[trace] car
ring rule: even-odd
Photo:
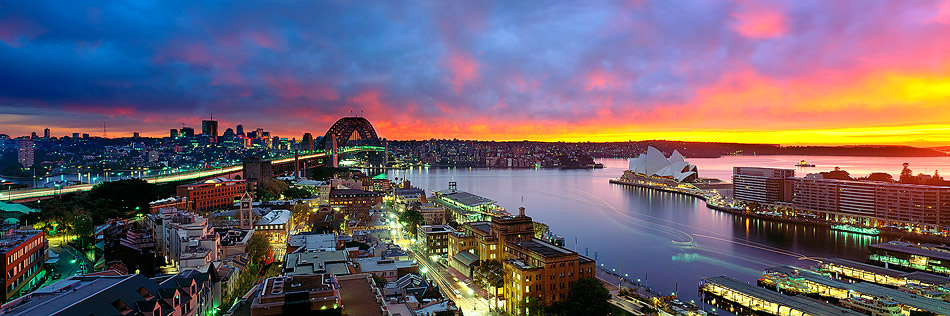
[[[460,291],[456,289],[455,291],[454,289],[454,293],[457,294],[455,295],[461,297],[461,293]]]

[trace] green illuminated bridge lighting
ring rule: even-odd
[[[162,183],[192,180],[239,172],[243,170],[243,164],[236,164],[228,166],[210,169],[196,170],[156,176],[138,177],[150,183]],[[36,198],[40,198],[74,192],[78,192],[91,190],[95,184],[81,184],[56,188],[42,188],[23,190],[0,192],[0,200],[6,201],[11,200],[22,200]],[[359,152],[384,152],[386,148],[375,146],[351,146],[349,147],[340,147],[337,151],[338,154],[347,154]],[[324,150],[320,150],[301,155],[297,158],[303,160],[326,157],[328,153]],[[292,155],[270,160],[273,165],[292,163],[295,159]]]

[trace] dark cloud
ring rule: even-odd
[[[947,26],[934,12],[935,3],[917,1],[914,7],[889,1],[786,1],[765,3],[717,1],[605,1],[585,3],[526,1],[393,2],[283,1],[157,1],[112,2],[42,1],[7,1],[0,5],[0,100],[3,106],[100,115],[80,116],[93,130],[101,117],[154,134],[187,120],[193,125],[212,112],[227,125],[260,126],[287,135],[310,131],[319,134],[336,118],[358,110],[397,133],[411,125],[414,132],[436,132],[453,125],[522,124],[622,124],[624,116],[641,120],[668,116],[667,111],[705,112],[701,90],[728,88],[730,78],[755,78],[784,82],[824,76],[830,72],[840,77],[884,69],[911,69],[945,65],[948,45],[933,45],[931,53],[920,54],[921,45],[947,35]],[[76,127],[59,116],[52,120],[22,123],[23,128],[48,124]],[[394,138],[420,136],[407,132]]]

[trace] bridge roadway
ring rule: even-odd
[[[63,194],[91,190],[95,184],[80,184],[58,188],[43,188],[0,192],[0,201],[16,201],[40,199]],[[150,183],[160,183],[190,180],[212,177],[242,171],[243,164],[211,169],[191,171],[173,174],[139,178],[145,180]],[[344,154],[363,151],[384,151],[385,149],[381,147],[371,146],[355,146],[345,148],[339,151],[338,154]],[[319,158],[323,158],[327,156],[327,152],[319,152],[314,154],[299,156],[298,159],[303,160]],[[295,157],[289,157],[271,160],[272,166],[294,162]]]

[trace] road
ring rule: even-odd
[[[0,200],[6,201],[11,200],[21,200],[44,197],[91,190],[95,184],[80,184],[58,188],[40,188],[23,190],[7,191],[0,191]],[[243,165],[231,165],[231,166],[202,170],[190,171],[173,174],[139,178],[152,183],[162,183],[196,179],[231,173],[238,172],[243,170]],[[299,156],[300,160],[326,157],[326,153],[319,153],[309,155]],[[271,164],[280,164],[292,162],[294,158],[291,157],[272,160]],[[339,152],[342,154],[369,149],[360,147],[361,148],[349,148]]]
[[[438,286],[443,295],[455,302],[457,307],[466,315],[491,315],[490,311],[490,304],[486,299],[479,296],[467,285],[452,279],[452,275],[438,264],[431,261],[430,258],[423,256],[416,248],[411,245],[411,241],[406,238],[402,229],[395,221],[395,218],[390,217],[390,224],[391,234],[394,243],[404,249],[409,249],[413,258],[420,266],[420,270],[426,278],[434,281]],[[457,290],[459,294],[455,294]]]

